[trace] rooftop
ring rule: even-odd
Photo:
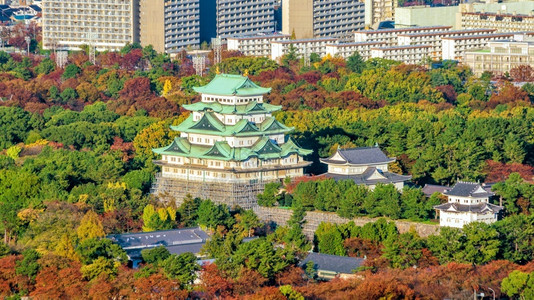
[[[356,184],[375,185],[379,183],[386,184],[392,184],[400,182],[404,182],[410,180],[412,176],[400,175],[395,173],[387,172],[382,171],[374,167],[368,167],[363,173],[359,174],[346,175],[340,174],[326,173],[325,177],[335,179],[336,181],[341,180],[353,180]]]
[[[217,74],[207,85],[200,87],[194,87],[193,89],[197,92],[203,94],[219,95],[228,96],[245,96],[262,95],[270,92],[272,88],[264,88],[257,85],[248,78],[248,77],[240,75],[222,74]]]
[[[450,189],[443,193],[448,196],[470,197],[479,198],[489,197],[494,195],[494,193],[487,191],[484,187],[477,183],[459,181]]]
[[[108,238],[119,245],[124,249],[136,249],[157,247],[161,245],[166,246],[175,246],[196,244],[203,243],[208,239],[208,234],[199,228],[187,228],[183,229],[168,230],[149,232],[135,233],[117,234],[109,235]]]
[[[389,163],[395,161],[395,158],[389,158],[380,148],[376,147],[358,147],[360,148],[338,149],[334,155],[330,157],[325,159],[321,159],[322,162],[329,164],[329,163],[336,164],[346,164],[361,165],[378,164]]]
[[[370,30],[356,31],[355,33],[369,34],[384,33],[404,32],[415,31],[431,30],[434,29],[434,30],[439,29],[449,29],[453,26],[422,26],[420,27],[396,28],[385,29],[375,30]]]
[[[503,207],[496,205],[488,203],[481,203],[469,205],[470,204],[450,203],[446,203],[434,206],[434,209],[447,211],[450,212],[465,212],[482,213],[489,212],[493,213],[497,213],[503,209]]]
[[[365,259],[361,258],[357,258],[340,256],[316,253],[309,253],[305,259],[300,262],[299,266],[305,267],[308,262],[311,261],[315,264],[314,265],[317,270],[332,271],[337,273],[348,274],[352,274],[354,270],[358,269],[360,267],[365,263]]]

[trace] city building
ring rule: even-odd
[[[371,49],[371,58],[381,58],[385,59],[398,61],[402,62],[406,64],[418,64],[427,63],[429,59],[438,59],[435,56],[435,52],[433,47],[428,45],[407,45],[403,46],[394,46],[376,47]]]
[[[341,38],[350,38],[351,33],[356,30],[360,30],[364,28],[364,15],[365,17],[364,3],[359,1],[341,0],[283,0],[282,9],[282,33],[290,35],[294,33],[297,39],[307,39],[316,37]]]
[[[42,13],[43,49],[52,49],[80,50],[82,45],[93,45],[98,51],[111,50],[118,50],[128,43],[139,42],[139,5],[138,0],[95,0],[91,1],[69,0],[42,0]]]
[[[216,33],[217,37],[225,38],[242,35],[253,35],[261,33],[271,33],[275,31],[274,14],[274,0],[253,0],[249,1],[229,0],[216,0]],[[202,18],[201,22],[209,22],[210,20]],[[202,5],[205,6],[209,4],[207,3]]]
[[[423,33],[428,32],[433,32],[448,31],[452,26],[430,26],[428,27],[423,27],[401,28],[388,29],[376,30],[370,30],[356,31],[354,34],[354,42],[365,42],[369,41],[380,42],[391,46],[398,45],[398,35],[403,34]]]
[[[299,263],[300,268],[306,269],[309,262],[312,262],[314,269],[317,273],[317,277],[322,280],[330,280],[335,278],[348,279],[357,277],[354,272],[364,265],[365,259],[363,258],[358,258],[325,254],[312,252],[307,255],[305,259]]]
[[[431,57],[436,60],[442,59],[442,43],[441,39],[444,37],[451,37],[466,36],[486,34],[490,34],[496,31],[493,29],[471,29],[469,30],[457,30],[447,31],[425,32],[421,33],[399,34],[397,40],[398,38],[398,45],[402,46],[413,45],[427,45],[432,47],[431,53]]]
[[[516,35],[513,39],[500,40],[490,41],[486,48],[469,51],[466,50],[464,64],[470,67],[476,76],[479,76],[486,71],[492,72],[496,75],[502,75],[514,68],[523,65],[528,65],[534,68],[534,38]]]
[[[227,38],[227,50],[236,50],[242,53],[247,56],[256,56],[271,57],[271,43],[274,41],[284,41],[289,40],[290,36],[283,34],[266,34],[264,35],[247,36],[239,37],[233,37]]]
[[[315,53],[322,57],[326,54],[326,45],[338,43],[338,40],[334,38],[317,38],[313,39],[301,39],[297,40],[275,41],[271,42],[271,59],[276,60],[282,56],[288,53],[292,48],[295,49],[297,55],[304,57],[308,56],[308,58],[311,53]]]
[[[377,28],[378,24],[383,21],[395,20],[395,9],[398,5],[398,1],[394,0],[365,0],[365,26],[369,28]]]
[[[461,25],[462,29],[481,28],[493,28],[497,30],[497,32],[511,32],[530,31],[534,31],[534,14],[527,15],[512,13],[502,12],[497,12],[493,13],[487,12],[461,12]]]
[[[442,58],[445,60],[456,60],[462,63],[465,51],[480,48],[486,47],[489,41],[501,39],[507,39],[513,37],[515,33],[496,33],[492,34],[487,34],[466,36],[450,37],[442,37]]]
[[[325,47],[325,53],[333,57],[337,56],[345,58],[345,59],[357,52],[361,55],[364,60],[371,58],[371,48],[382,46],[386,44],[379,42],[370,41],[368,42],[341,43],[337,44],[327,44]]]
[[[162,167],[151,192],[163,198],[168,197],[180,204],[187,194],[233,207],[238,206],[247,209],[257,205],[257,194],[262,192],[266,183],[280,181],[288,177],[303,176],[303,168],[311,165],[303,157],[311,153],[311,150],[302,149],[294,140],[285,135],[293,129],[283,125],[272,116],[273,112],[280,110],[282,106],[275,106],[263,102],[263,95],[270,92],[269,88],[259,87],[246,76],[219,74],[205,86],[193,88],[201,95],[201,101],[182,107],[192,112],[184,122],[170,128],[181,133],[170,145],[152,150],[162,158],[154,162]]]
[[[477,222],[492,223],[498,220],[499,214],[503,207],[489,203],[489,198],[495,194],[490,192],[477,183],[459,181],[451,188],[442,193],[448,197],[448,202],[433,207],[439,212],[440,226],[444,226],[461,228],[466,224],[473,222]]]
[[[140,0],[140,42],[143,46],[152,45],[157,52],[176,53],[182,50],[193,48],[198,48],[200,41],[200,0]]]
[[[404,182],[410,180],[411,176],[405,176],[389,172],[388,164],[396,161],[394,157],[389,157],[376,146],[374,147],[365,147],[346,149],[338,149],[335,154],[328,158],[320,159],[321,162],[328,165],[328,171],[324,175],[328,178],[333,178],[336,180],[353,179],[356,184],[363,184],[368,186],[372,189],[378,184],[394,184],[400,191],[404,186]]]

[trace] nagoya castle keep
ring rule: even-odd
[[[270,88],[264,88],[257,85],[245,76],[237,75],[219,74],[207,85],[193,89],[201,95],[201,101],[183,107],[192,112],[186,120],[177,126],[170,127],[181,134],[170,145],[152,150],[161,155],[161,159],[155,162],[163,168],[153,187],[153,194],[173,197],[179,205],[187,194],[204,199],[210,199],[215,202],[227,204],[231,207],[238,205],[243,208],[250,208],[257,205],[257,195],[263,191],[266,183],[280,181],[287,177],[303,176],[303,168],[310,165],[303,157],[313,151],[301,148],[295,141],[286,135],[293,129],[281,124],[271,115],[282,107],[263,103],[263,95],[270,92]]]

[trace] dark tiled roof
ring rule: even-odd
[[[488,203],[482,203],[471,205],[455,203],[445,203],[433,207],[436,209],[450,211],[467,212],[482,213],[487,211],[491,211],[493,213],[497,213],[503,209],[503,207]]]
[[[471,197],[478,197],[476,198],[485,197],[489,197],[495,194],[486,190],[478,183],[466,182],[459,181],[449,190],[443,193],[448,196]]]
[[[298,266],[305,267],[308,261],[312,261],[315,265],[315,268],[318,270],[330,271],[338,273],[351,274],[358,268],[363,265],[365,259],[361,258],[357,258],[331,255],[316,253],[309,253],[307,257],[303,261],[302,260]]]
[[[202,243],[188,244],[173,246],[166,246],[165,248],[172,254],[180,255],[181,254],[188,252],[190,252],[194,254],[198,254],[205,243],[206,242],[200,242]],[[125,249],[126,252],[130,259],[139,259],[143,256],[141,256],[141,251],[147,249],[156,248],[154,247],[147,247],[147,248]]]
[[[337,153],[338,153],[346,160],[346,163],[357,165],[376,164],[393,162],[396,159],[387,157],[381,149],[377,147],[361,147],[357,148],[343,149],[338,149]],[[345,162],[333,160],[332,157],[325,159],[321,159],[325,163],[345,163]]]
[[[373,185],[379,183],[387,184],[407,181],[411,179],[411,176],[401,175],[389,172],[384,172],[374,167],[369,167],[361,174],[345,175],[339,174],[327,173],[323,174],[328,178],[332,178],[336,180],[352,179],[356,184],[360,184]]]
[[[425,195],[429,197],[433,194],[437,192],[439,193],[443,193],[447,191],[451,187],[439,185],[425,184],[425,185],[422,189],[422,191]]]
[[[167,247],[181,245],[187,245],[203,243],[208,239],[208,235],[199,228],[189,228],[185,229],[167,230],[162,231],[146,232],[141,233],[121,234],[109,235],[108,238],[115,242],[125,249],[136,249],[156,247],[162,245]]]

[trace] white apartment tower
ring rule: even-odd
[[[98,51],[111,50],[118,50],[128,43],[138,42],[139,6],[138,0],[42,0],[43,14],[42,26],[43,32],[43,49],[56,49],[79,50],[81,45],[94,45]]]
[[[240,35],[254,35],[260,33],[271,33],[275,31],[274,12],[275,0],[250,0],[246,1],[230,0],[216,0],[216,33],[218,37],[225,38]],[[209,20],[203,20],[203,22],[209,22]]]

